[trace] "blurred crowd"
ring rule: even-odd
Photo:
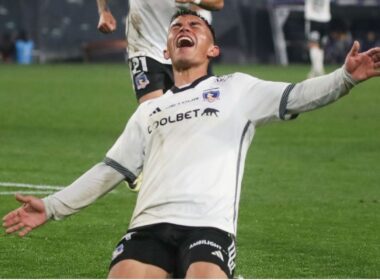
[[[0,39],[0,63],[4,63],[8,64],[12,63],[25,64],[30,64],[32,63],[34,44],[32,40],[28,37],[27,33],[23,30],[16,33],[7,32],[3,33]]]
[[[336,20],[332,20],[329,29],[329,33],[328,40],[325,46],[325,59],[326,63],[339,64],[343,63],[346,54],[352,46],[354,40],[358,40],[361,45],[361,50],[365,51],[376,46],[380,46],[380,33],[376,31],[369,28],[365,31],[361,30],[357,30],[350,28],[348,24],[342,21]]]
[[[324,47],[325,53],[325,63],[335,64],[339,64],[343,63],[346,54],[351,47],[354,39],[359,41],[361,44],[361,49],[364,51],[376,46],[380,46],[380,31],[376,29],[367,28],[356,30],[343,21],[338,19],[336,20],[333,19],[329,26],[329,34],[328,39],[325,43]],[[0,63],[5,64],[17,63],[18,64],[30,64],[33,62],[34,42],[29,38],[28,34],[23,29],[18,32],[4,32],[0,38]]]

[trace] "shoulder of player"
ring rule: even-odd
[[[158,107],[162,107],[163,103],[165,103],[165,101],[164,100],[168,98],[171,94],[170,90],[163,95],[159,97],[148,100],[140,104],[139,105],[136,110],[134,114],[139,118],[149,115]]]
[[[233,86],[243,85],[246,83],[250,83],[261,80],[249,74],[244,73],[240,72],[234,72],[234,73],[223,75],[215,77],[216,79],[214,80],[218,83],[231,83],[235,85]]]

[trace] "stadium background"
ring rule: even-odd
[[[234,0],[225,2],[225,8],[221,11],[214,14],[214,24],[217,31],[217,38],[224,51],[219,61],[229,63],[275,63],[286,64],[290,62],[307,62],[307,53],[304,42],[303,0]],[[37,61],[43,62],[54,61],[82,61],[85,57],[84,46],[100,46],[92,43],[107,40],[122,40],[124,36],[124,20],[127,12],[128,0],[117,0],[109,1],[111,9],[118,21],[119,27],[114,34],[107,36],[100,34],[95,28],[98,20],[96,4],[96,0],[64,0],[60,1],[48,0],[0,0],[0,34],[7,32],[17,33],[19,29],[25,29],[36,44],[35,56]],[[380,11],[380,0],[332,0],[333,29],[344,29],[349,30],[355,39],[364,39],[368,31],[374,31],[380,41],[380,26],[378,18]],[[105,49],[93,52],[89,59],[94,60],[121,61],[125,59],[123,49],[115,47],[112,51]],[[289,14],[285,23],[280,30],[284,32],[285,41],[283,51],[281,44],[281,34],[276,34],[276,26],[281,24],[282,16]],[[286,50],[286,55],[281,52]]]
[[[247,158],[239,216],[237,274],[247,278],[380,278],[380,191],[380,110],[379,78],[356,86],[349,96],[330,106],[301,116],[295,121],[259,128]],[[111,7],[119,21],[119,31],[107,37],[96,31],[97,17],[95,0],[0,0],[0,34],[25,28],[36,43],[35,64],[27,66],[12,65],[0,63],[0,217],[19,205],[13,198],[14,192],[29,193],[42,197],[71,182],[94,164],[99,162],[123,129],[126,121],[137,106],[133,93],[123,49],[100,51],[88,58],[89,62],[103,63],[84,63],[83,45],[110,39],[116,41],[125,37],[121,22],[126,13],[127,1],[111,0]],[[23,239],[0,232],[0,278],[105,278],[111,255],[115,245],[127,228],[136,196],[121,184],[118,188],[78,214],[59,222],[52,222],[34,231]],[[217,32],[224,54],[214,69],[217,75],[239,71],[265,79],[298,82],[305,78],[309,67],[303,40],[303,16],[300,10],[302,1],[281,1],[227,0],[225,10],[214,15]],[[333,3],[333,17],[344,20],[355,39],[370,30],[379,31],[379,0],[341,0]],[[289,67],[276,66],[285,62],[279,43],[272,35],[275,11],[290,12],[284,28]],[[342,63],[338,61],[325,69],[330,72]]]

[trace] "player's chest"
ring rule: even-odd
[[[151,108],[151,113],[149,113],[146,130],[147,134],[152,134],[158,131],[162,132],[183,131],[187,129],[202,128],[209,126],[215,129],[219,126],[222,127],[228,122],[233,121],[227,117],[233,115],[233,104],[228,95],[224,93],[222,89],[216,87],[202,90],[183,92],[166,99],[165,102],[158,102],[155,106]]]

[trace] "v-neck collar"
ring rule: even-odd
[[[207,79],[213,75],[206,75],[197,79],[191,83],[191,84],[181,88],[179,88],[175,86],[172,87],[171,90],[173,93],[174,94],[196,87],[199,83]]]

